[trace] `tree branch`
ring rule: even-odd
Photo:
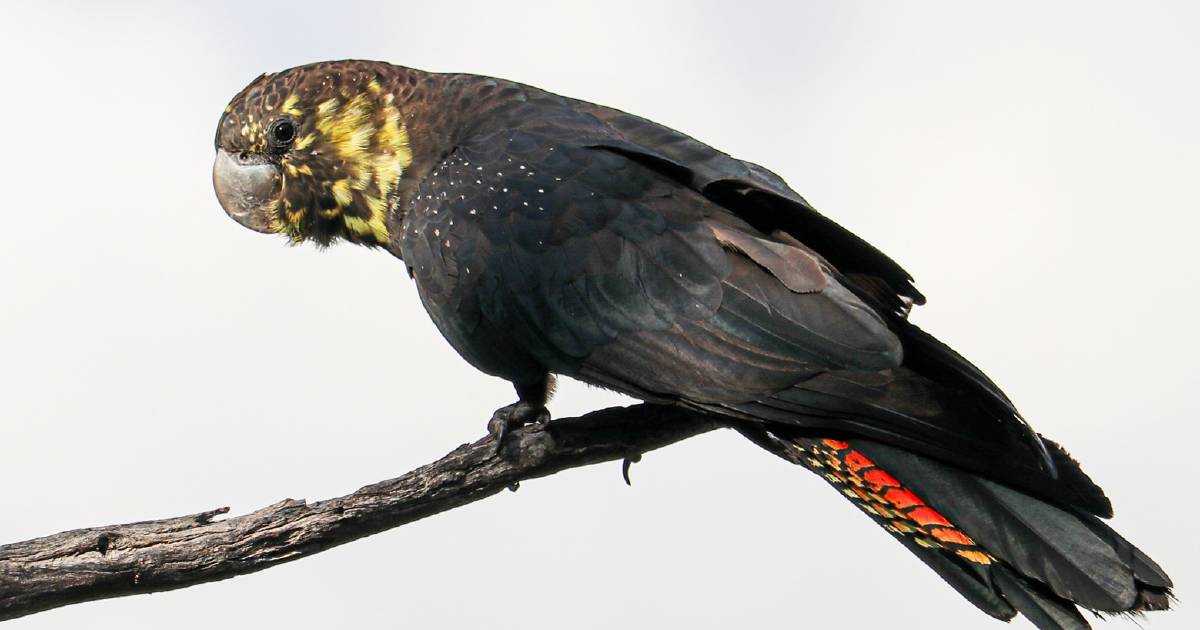
[[[601,410],[581,417],[554,421],[546,428],[527,427],[511,433],[500,456],[494,453],[494,442],[488,438],[461,446],[439,460],[397,478],[370,485],[346,496],[310,503],[289,499],[241,516],[214,521],[229,508],[162,520],[73,530],[38,539],[0,546],[0,621],[67,605],[106,598],[176,589],[250,573],[294,560],[490,496],[524,480],[547,476],[566,469],[638,455],[723,426],[718,420],[677,408],[645,405]]]

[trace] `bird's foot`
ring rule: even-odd
[[[499,454],[503,447],[505,438],[510,430],[531,424],[544,428],[550,421],[551,416],[547,408],[543,405],[539,405],[523,401],[519,401],[496,410],[488,423],[488,432],[495,442],[495,453]]]

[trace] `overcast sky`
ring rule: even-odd
[[[226,505],[238,514],[288,497],[318,500],[403,473],[481,435],[491,410],[512,400],[510,385],[476,373],[445,344],[425,315],[401,264],[387,255],[342,245],[324,252],[246,231],[223,215],[211,190],[212,136],[229,97],[260,73],[330,58],[374,58],[426,69],[498,75],[642,114],[777,171],[818,208],[891,254],[915,275],[929,302],[913,318],[992,374],[1040,431],[1065,443],[1115,501],[1116,528],[1162,563],[1179,585],[1180,610],[1141,622],[1151,630],[1200,627],[1196,483],[1197,281],[1200,14],[1194,2],[778,2],[334,2],[150,4],[5,2],[0,9],[0,173],[5,211],[0,246],[0,543],[74,528],[180,515]],[[655,452],[634,467],[628,489],[616,463],[570,471],[488,500],[265,572],[181,591],[72,606],[10,623],[13,630],[96,628],[732,628],[997,628],[822,481],[723,431]],[[550,409],[560,418],[619,402],[617,396],[565,382]]]

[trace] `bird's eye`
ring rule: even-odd
[[[290,120],[284,119],[273,122],[269,131],[270,136],[274,144],[280,148],[284,148],[290,145],[295,138],[296,134],[296,129],[295,124]]]

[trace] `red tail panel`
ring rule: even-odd
[[[892,475],[878,466],[869,458],[846,442],[834,439],[802,439],[797,441],[805,448],[810,456],[806,459],[808,467],[822,476],[884,527],[895,534],[910,537],[922,547],[941,549],[975,564],[990,565],[994,559],[948,519],[929,505]]]

